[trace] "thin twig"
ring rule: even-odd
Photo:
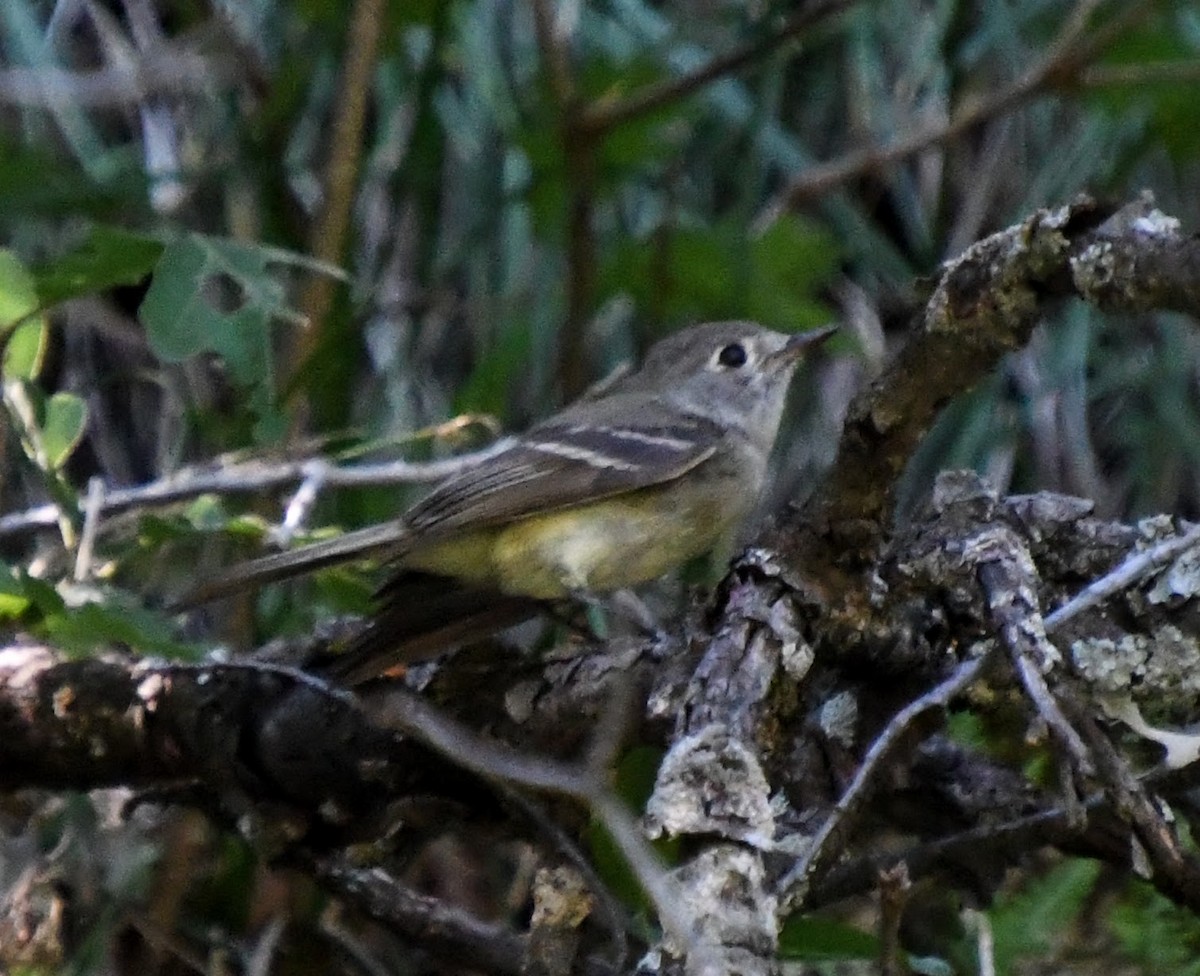
[[[561,794],[584,802],[604,826],[653,905],[664,929],[677,944],[694,949],[693,919],[655,850],[651,847],[623,802],[612,794],[603,778],[587,766],[573,766],[541,757],[525,755],[499,743],[484,740],[419,697],[399,688],[388,688],[369,709],[378,725],[402,731],[452,760],[458,766],[486,778]]]
[[[1157,797],[1149,791],[1147,782],[1139,779],[1093,717],[1090,707],[1075,697],[1068,688],[1063,702],[1070,710],[1087,741],[1100,772],[1119,812],[1132,826],[1149,865],[1149,872],[1157,887],[1169,896],[1194,909],[1200,896],[1200,859],[1181,842],[1174,825],[1174,818],[1165,812]]]
[[[240,462],[213,470],[186,469],[164,479],[136,487],[106,491],[99,510],[104,517],[135,509],[168,506],[209,494],[226,495],[259,492],[302,481],[310,474],[314,464],[324,462],[317,457],[274,463],[260,461]],[[511,438],[504,438],[479,451],[442,460],[423,462],[395,461],[328,468],[324,474],[324,485],[332,487],[346,487],[425,483],[437,481],[475,466],[510,446]],[[52,504],[45,504],[20,512],[0,517],[0,537],[15,535],[59,523],[61,508]]]
[[[941,865],[975,855],[982,850],[1010,852],[1013,861],[1027,857],[1031,846],[1060,845],[1071,839],[1088,840],[1080,825],[1096,822],[1095,817],[1103,811],[1112,811],[1113,803],[1104,792],[1096,791],[1080,805],[1087,817],[1080,818],[1066,805],[1042,808],[999,823],[987,822],[933,840],[922,842],[899,852],[862,856],[840,865],[815,881],[804,907],[811,909],[834,903],[868,890],[876,884],[879,872],[897,861],[906,863],[913,878],[925,877]],[[1169,796],[1188,793],[1195,785],[1197,772],[1157,768],[1146,774],[1141,781],[1142,787]],[[1128,858],[1128,845],[1114,839],[1109,845],[1117,845],[1121,857]],[[1112,858],[1093,846],[1094,856]],[[1008,809],[1011,801],[1001,804]]]
[[[976,954],[979,976],[996,976],[995,949],[993,932],[989,916],[984,911],[974,911],[973,918],[976,930]]]
[[[1128,589],[1146,577],[1168,565],[1185,552],[1200,544],[1200,523],[1181,535],[1158,544],[1149,549],[1129,557],[1111,572],[1093,582],[1045,618],[1045,628],[1048,633],[1055,631],[1077,616],[1115,595]]]
[[[927,712],[943,708],[974,681],[984,669],[991,657],[988,649],[984,649],[979,655],[960,664],[950,676],[896,713],[872,743],[862,761],[854,778],[814,836],[805,854],[776,882],[776,892],[780,899],[781,915],[795,910],[805,898],[810,881],[833,853],[833,841],[847,831],[849,821],[867,800],[878,770],[900,744],[915,722]]]
[[[469,964],[469,968],[492,973],[515,975],[521,973],[525,956],[526,938],[504,927],[481,920],[464,911],[413,890],[380,868],[363,868],[340,858],[315,862],[316,878],[344,897],[348,896],[374,919],[427,947],[433,953]]]
[[[628,954],[628,932],[632,927],[628,914],[575,841],[534,802],[518,790],[502,784],[498,787],[506,801],[516,807],[518,811],[549,839],[554,846],[579,873],[598,902],[601,914],[612,936],[613,948],[612,971],[619,974],[625,971]]]
[[[207,95],[237,81],[232,65],[221,59],[211,59],[187,50],[161,48],[133,64],[122,63],[91,71],[75,71],[49,66],[35,68],[15,67],[0,69],[0,103],[25,108],[43,108],[66,105],[89,108],[122,107],[143,102],[153,96]]]
[[[778,28],[712,59],[702,66],[680,77],[647,86],[618,101],[598,101],[588,106],[581,115],[579,126],[589,133],[602,134],[664,106],[687,97],[703,87],[759,60],[783,44],[820,22],[848,8],[859,0],[826,0],[822,2],[805,4],[787,18]]]
[[[257,940],[255,945],[249,956],[245,971],[247,976],[270,976],[281,939],[286,927],[287,919],[284,914],[280,913],[273,916]]]
[[[83,509],[84,518],[75,563],[73,576],[76,582],[80,582],[88,578],[90,574],[95,544],[105,492],[104,482],[100,477],[94,476],[89,479],[86,499]]]
[[[879,915],[880,949],[879,976],[901,976],[909,971],[901,944],[900,931],[905,907],[911,895],[912,885],[906,863],[899,861],[879,873],[880,911]]]
[[[785,213],[821,196],[852,179],[956,138],[991,118],[1010,112],[1020,105],[1053,89],[1069,87],[1077,81],[1085,64],[1127,33],[1134,23],[1150,13],[1155,4],[1153,0],[1130,3],[1091,36],[1081,30],[1097,0],[1080,0],[1041,61],[1006,88],[963,106],[944,124],[924,128],[887,146],[874,146],[846,154],[839,160],[809,168],[792,180],[755,218],[752,228],[755,234],[761,234]]]
[[[322,490],[328,483],[332,465],[324,459],[316,458],[308,465],[304,479],[285,507],[285,514],[280,530],[278,542],[285,545],[296,532],[303,526],[316,503]]]
[[[965,557],[976,565],[994,631],[1009,655],[1021,684],[1037,712],[1066,752],[1077,772],[1088,775],[1094,771],[1088,750],[1079,734],[1066,717],[1043,677],[1059,658],[1058,651],[1048,642],[1038,603],[1036,569],[1029,551],[1017,534],[1008,528],[988,528],[970,541]]]

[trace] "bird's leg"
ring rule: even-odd
[[[658,637],[662,632],[661,622],[646,603],[631,589],[621,589],[610,594],[607,602],[611,611],[632,623],[647,636]]]
[[[631,624],[640,632],[650,637],[661,637],[662,629],[660,623],[648,606],[632,590],[621,589],[601,597],[589,591],[579,590],[572,592],[572,597],[583,608],[588,627],[596,640],[604,640],[611,636],[610,619],[615,617]]]

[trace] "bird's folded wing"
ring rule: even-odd
[[[194,588],[171,607],[178,610],[227,596],[246,588],[295,576],[356,558],[399,559],[412,548],[466,531],[499,525],[537,513],[578,505],[672,480],[713,455],[721,430],[703,419],[684,418],[669,424],[614,423],[610,424],[552,423],[535,427],[509,449],[445,481],[414,506],[402,519],[354,531],[330,540],[262,557],[233,567]]]
[[[709,458],[715,452],[721,433],[717,426],[700,418],[684,418],[670,424],[617,423],[600,425],[588,423],[551,423],[533,428],[508,450],[442,483],[403,516],[409,533],[401,547],[442,538],[457,531],[499,525],[531,515],[576,506],[673,480]]]

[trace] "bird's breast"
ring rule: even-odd
[[[461,535],[412,552],[403,560],[406,566],[496,588],[510,594],[553,600],[583,592],[609,592],[652,580],[683,563],[710,550],[727,538],[755,500],[752,493],[729,490],[735,486],[725,483],[719,492],[700,486],[681,492],[677,484],[653,487],[594,502],[540,514],[500,526]]]

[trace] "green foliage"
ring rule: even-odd
[[[179,362],[207,350],[221,355],[235,381],[257,392],[253,400],[261,412],[268,409],[274,392],[271,380],[273,369],[269,325],[273,314],[291,314],[285,303],[283,285],[267,275],[266,258],[260,249],[227,241],[218,241],[189,233],[168,245],[160,258],[139,313],[154,352],[167,362]],[[221,286],[227,286],[231,294],[220,295]]]
[[[44,318],[36,280],[12,252],[0,250],[0,341],[4,342],[3,371],[4,401],[22,434],[21,442],[29,459],[47,475],[52,476],[61,469],[82,439],[87,424],[87,411],[83,401],[77,394],[61,391],[46,395],[34,382],[42,368],[47,326]]]
[[[181,362],[206,351],[220,355],[233,381],[247,390],[259,437],[265,440],[277,439],[285,423],[275,401],[274,363],[271,324],[277,318],[302,326],[305,321],[288,305],[284,283],[273,270],[274,264],[289,263],[340,276],[339,272],[283,250],[186,232],[168,243],[155,264],[153,279],[139,310],[152,349],[164,362]]]
[[[45,465],[51,470],[57,470],[61,468],[82,439],[87,420],[86,406],[78,396],[64,392],[58,392],[48,397],[39,397],[37,401],[37,412],[35,416],[40,433],[40,447]]]
[[[11,329],[36,312],[39,306],[35,282],[30,274],[18,257],[10,251],[0,249],[0,335],[7,334]]]
[[[0,250],[0,341],[3,345],[2,375],[5,380],[33,380],[40,371],[45,347],[47,326],[43,316],[37,314],[40,308],[35,279],[12,251]]]
[[[1200,921],[1192,911],[1172,903],[1145,884],[1137,883],[1112,910],[1110,926],[1125,954],[1146,973],[1156,976],[1200,976]]]
[[[1015,966],[1019,961],[1043,955],[1056,945],[1067,939],[1070,927],[1078,917],[1100,873],[1100,864],[1091,860],[1073,859],[1064,861],[1039,878],[1028,881],[1019,891],[1001,900],[989,911],[994,939],[996,970],[998,976],[1007,976],[1016,972]]]
[[[119,285],[136,285],[148,276],[163,254],[163,246],[159,239],[114,226],[98,224],[92,226],[84,239],[73,249],[59,257],[35,274],[36,291],[41,307],[48,308],[68,299],[101,292]]]
[[[785,959],[815,963],[843,960],[877,959],[881,953],[878,938],[852,926],[837,921],[811,916],[793,916],[785,921],[780,933],[780,956]]]
[[[661,240],[627,242],[617,246],[611,263],[602,273],[601,294],[629,294],[637,307],[652,309],[658,319],[676,324],[704,319],[748,317],[782,331],[796,331],[829,321],[831,313],[817,298],[820,289],[831,281],[838,259],[837,244],[825,230],[796,216],[780,220],[758,237],[748,234],[745,226],[729,220],[706,229],[682,229]]]
[[[0,375],[9,380],[33,380],[41,370],[47,342],[47,327],[45,321],[38,315],[23,321],[11,330],[4,345],[3,361],[0,365]]]
[[[182,660],[196,660],[203,649],[177,639],[173,622],[164,614],[146,608],[134,594],[110,588],[82,590],[67,586],[70,602],[52,584],[0,562],[0,624],[18,624],[25,630],[70,653],[82,656],[115,646],[122,646],[132,651]]]

